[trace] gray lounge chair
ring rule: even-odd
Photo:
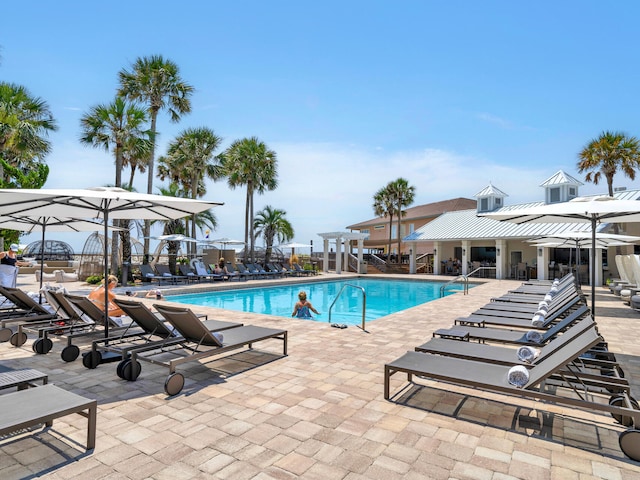
[[[51,312],[38,303],[23,291],[17,288],[4,287],[0,286],[0,292],[5,298],[15,305],[0,318],[0,342],[5,342],[10,340],[17,341],[12,329],[7,326],[9,324],[18,324],[55,319],[57,315]]]
[[[536,342],[529,339],[529,331],[518,331],[500,328],[490,328],[467,326],[455,326],[456,335],[463,331],[469,339],[485,342],[507,343],[521,345],[529,345],[534,346],[544,344],[569,327],[578,321],[584,321],[572,316],[564,319],[552,325],[549,329],[540,331],[541,340]],[[434,332],[434,336],[447,336],[448,330],[438,330]],[[589,315],[585,320],[592,321]]]
[[[254,343],[269,339],[277,339],[283,341],[283,356],[287,356],[287,330],[275,329],[253,326],[243,326],[229,329],[222,332],[224,338],[222,342],[205,326],[190,309],[170,306],[165,304],[155,304],[154,308],[171,324],[183,339],[182,343],[153,351],[145,351],[131,350],[130,355],[132,376],[127,380],[135,381],[141,371],[140,360],[165,366],[169,369],[169,375],[165,382],[165,392],[170,396],[178,394],[184,386],[184,375],[175,371],[177,366],[183,363],[198,360],[241,348],[247,346],[251,348]],[[160,353],[162,357],[170,353],[174,357],[170,361],[163,358],[156,358]]]
[[[123,357],[116,370],[119,378],[128,379],[131,375],[131,363],[129,359],[129,352],[133,350],[143,351],[149,349],[164,347],[181,343],[183,339],[179,338],[171,325],[165,324],[164,319],[160,318],[155,314],[142,302],[115,298],[114,302],[124,311],[139,329],[135,331],[125,330],[119,335],[92,341],[92,350],[83,356],[83,364],[86,368],[95,369],[101,362],[102,352],[110,352]],[[207,320],[203,322],[199,319],[210,331],[221,331],[242,326],[242,323],[213,320]]]
[[[523,319],[531,319],[538,309],[538,307],[521,309],[516,307],[512,309],[507,308],[501,309],[494,309],[484,306],[473,312],[470,316],[482,315],[483,316],[498,316]],[[553,316],[556,317],[565,315],[573,309],[577,308],[584,303],[580,297],[575,296],[560,304],[555,305],[547,311],[547,317]]]
[[[155,268],[159,276],[163,277],[167,281],[173,284],[179,283],[180,282],[184,282],[188,281],[188,277],[183,275],[177,275],[171,272],[168,265],[162,264],[156,264]]]
[[[545,317],[541,325],[537,327],[532,327],[532,315],[523,318],[519,317],[499,316],[483,315],[475,313],[465,318],[459,318],[455,320],[455,325],[468,326],[477,325],[487,327],[501,327],[531,329],[548,329],[563,318],[570,318],[579,319],[589,312],[588,306],[583,305],[574,310],[570,309],[562,311],[558,311]]]
[[[406,373],[408,382],[413,383],[414,376],[423,377],[456,385],[559,404],[606,412],[622,423],[628,425],[633,424],[638,425],[640,421],[640,413],[637,402],[624,393],[611,398],[609,394],[600,395],[590,392],[588,396],[576,395],[577,391],[570,387],[563,389],[553,385],[547,388],[546,381],[561,369],[566,369],[575,358],[599,343],[603,340],[598,336],[592,343],[582,344],[576,340],[553,352],[543,361],[528,370],[528,379],[520,389],[508,382],[510,366],[416,352],[408,352],[384,366],[384,398],[390,399],[390,380],[395,373]],[[619,441],[622,451],[630,458],[640,462],[640,430],[632,428],[621,434]]]
[[[163,281],[168,282],[169,280],[163,276],[158,274],[149,264],[140,264],[139,267],[140,271],[143,281],[154,282],[152,281],[157,281],[159,286]]]

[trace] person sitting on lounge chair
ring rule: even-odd
[[[315,314],[320,315],[320,314],[307,299],[306,292],[301,290],[298,295],[299,301],[295,304],[293,312],[291,317],[304,318],[312,318],[310,311],[314,312]]]
[[[126,315],[124,311],[113,302],[113,300],[116,296],[111,290],[116,287],[118,283],[117,277],[113,275],[109,275],[107,279],[107,293],[109,301],[108,302],[108,316],[122,316]],[[104,282],[96,289],[89,293],[88,298],[102,310],[104,311],[105,287]]]

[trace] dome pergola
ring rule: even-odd
[[[23,257],[33,258],[37,260],[68,261],[73,260],[74,256],[73,248],[68,244],[62,241],[54,240],[44,240],[44,251],[42,248],[43,244],[42,240],[29,243],[22,253]]]
[[[102,276],[104,273],[104,236],[94,231],[87,239],[83,248],[78,274],[80,280],[85,280],[90,276]],[[143,245],[137,239],[131,238],[131,248],[132,260],[142,255]],[[122,246],[120,243],[119,262],[121,268],[122,258]],[[109,241],[108,250],[108,255],[111,256],[111,246]]]

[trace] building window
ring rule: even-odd
[[[412,222],[410,225],[409,223],[409,232],[410,234],[414,232],[415,230],[415,226]]]
[[[550,203],[555,203],[560,202],[560,188],[551,188],[549,191],[549,199]]]
[[[480,211],[487,211],[488,209],[488,198],[484,198],[480,199]]]
[[[501,206],[502,202],[500,201],[503,199],[499,198],[495,198],[495,205],[497,206]]]
[[[364,229],[359,232],[367,236],[363,239],[367,240],[369,239],[369,235],[370,233],[369,229]]]
[[[386,226],[384,225],[377,225],[373,227],[375,228],[373,229],[378,230],[385,229]]]
[[[569,187],[569,194],[570,198],[572,198],[576,197],[577,193],[577,192],[575,187]]]
[[[392,228],[391,237],[393,238],[397,238],[397,225],[393,225]]]

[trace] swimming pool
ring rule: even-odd
[[[311,320],[328,322],[329,309],[343,285],[348,284],[331,310],[331,320],[335,323],[360,324],[362,317],[362,291],[352,286],[364,288],[367,300],[365,318],[366,322],[440,298],[440,288],[446,282],[386,279],[354,278],[346,280],[299,283],[288,285],[268,286],[192,294],[172,295],[166,298],[171,301],[192,305],[205,306],[237,311],[265,314],[286,317],[290,317],[301,290],[306,291],[308,299],[320,313]],[[445,295],[449,295],[463,289],[462,285],[452,284],[447,287]]]

